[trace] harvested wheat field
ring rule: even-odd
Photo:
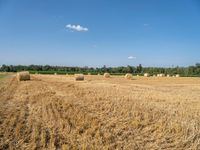
[[[200,149],[200,78],[175,78],[135,77],[131,80],[127,80],[123,77],[117,77],[105,78],[102,76],[86,76],[84,81],[75,81],[74,76],[48,75],[31,75],[31,81],[17,81],[16,77],[12,77],[0,80],[0,149],[101,149],[126,149],[137,150],[146,149],[150,150],[163,149]]]

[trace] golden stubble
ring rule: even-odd
[[[147,77],[133,77],[130,81],[122,77],[114,77],[106,78],[94,75],[86,76],[84,81],[74,81],[74,76],[58,75],[31,75],[31,81],[17,82],[16,78],[7,79],[7,81],[2,83],[0,87],[0,149],[199,149],[200,129],[200,78]]]

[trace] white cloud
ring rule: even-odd
[[[129,56],[128,59],[135,59],[137,58],[133,56]]]
[[[68,29],[70,29],[68,30],[75,31],[84,32],[88,31],[88,28],[84,27],[83,27],[80,25],[73,25],[69,24],[64,27]]]

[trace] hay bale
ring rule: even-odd
[[[145,73],[144,76],[145,77],[149,77],[151,75],[149,73]]]
[[[177,73],[175,77],[180,77],[179,73],[178,75]]]
[[[132,80],[132,74],[128,73],[125,75],[125,78],[130,80],[131,78]]]
[[[84,75],[82,74],[75,74],[74,76],[76,81],[80,81],[84,80]]]
[[[153,77],[156,77],[156,75],[153,75]]]
[[[110,76],[110,74],[108,73],[104,73],[104,77],[107,78],[111,77]]]
[[[165,77],[165,74],[162,74],[161,72],[160,77]]]
[[[168,77],[170,77],[169,73],[167,76]]]
[[[136,76],[139,77],[139,75]]]
[[[88,75],[91,75],[91,73],[88,73]]]
[[[57,75],[57,73],[54,73],[54,75]]]
[[[18,81],[23,81],[30,80],[30,75],[28,71],[22,71],[24,72],[19,72],[17,73],[17,77]]]
[[[165,74],[161,73],[162,74],[157,74],[157,77],[165,77]]]

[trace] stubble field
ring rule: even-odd
[[[200,149],[200,78],[136,77],[131,80],[127,80],[122,77],[113,77],[105,79],[103,76],[96,76],[90,75],[86,76],[84,81],[74,81],[73,76],[51,75],[31,75],[31,80],[18,82],[15,76],[0,80],[0,149],[91,149],[132,149],[130,150],[157,149]]]

